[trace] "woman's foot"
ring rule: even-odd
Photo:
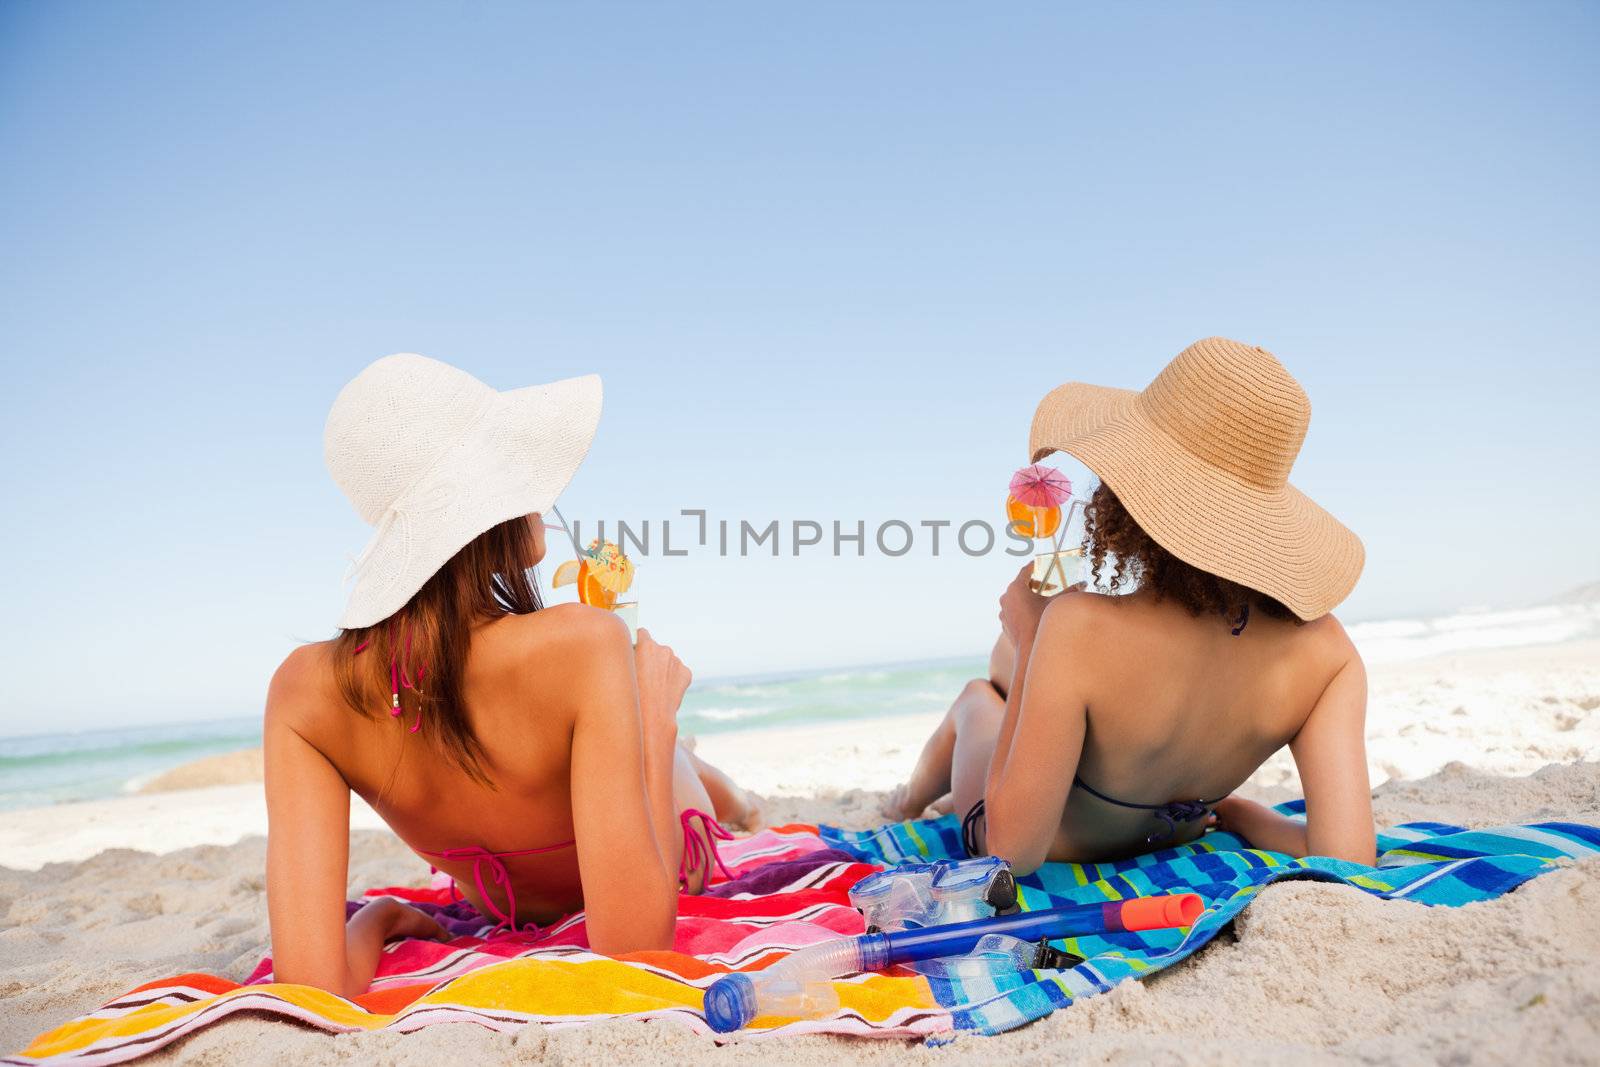
[[[921,801],[920,795],[912,793],[912,783],[906,783],[892,789],[882,802],[880,809],[884,815],[895,821],[905,821],[921,818],[930,805]]]
[[[968,684],[926,742],[908,781],[892,790],[882,805],[883,814],[900,821],[919,818],[927,807],[951,791],[953,762],[957,737],[956,716],[969,692],[980,688],[992,691],[987,680],[973,680]]]
[[[764,814],[758,796],[738,788],[736,793],[726,799],[726,814],[723,804],[717,804],[717,813],[719,820],[729,827],[746,833],[756,832],[765,826]]]
[[[925,806],[913,807],[909,783],[898,786],[887,794],[879,809],[886,816],[896,821],[905,821],[918,819],[930,815],[937,817],[951,813],[955,808],[952,794],[946,793]]]
[[[881,813],[886,817],[894,821],[903,821],[913,816],[904,814],[904,807],[909,788],[907,784],[902,784],[892,789],[885,797],[880,806]]]

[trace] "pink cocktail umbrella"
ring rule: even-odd
[[[1056,507],[1071,497],[1072,487],[1070,480],[1057,469],[1040,464],[1034,464],[1016,471],[1011,480],[1009,488],[1010,495],[1020,503],[1033,508],[1047,508]]]
[[[1034,516],[1034,531],[1041,530],[1045,513],[1057,512],[1061,504],[1071,498],[1072,488],[1070,480],[1056,468],[1034,463],[1015,472],[1009,486],[1010,498],[1032,509]],[[1067,523],[1060,523],[1055,535],[1055,552],[1051,554],[1050,562],[1040,583],[1041,587],[1049,582],[1053,576],[1059,576],[1062,585],[1066,585],[1066,577],[1059,560],[1062,538]]]

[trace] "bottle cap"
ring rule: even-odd
[[[747,975],[740,973],[732,973],[718,980],[709,987],[704,996],[703,1013],[707,1022],[716,1033],[727,1033],[737,1031],[749,1023],[756,1015],[754,985]]]

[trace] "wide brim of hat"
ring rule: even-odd
[[[446,562],[479,535],[505,521],[551,508],[585,459],[598,426],[603,400],[602,383],[595,374],[495,394],[483,416],[378,523],[376,532],[357,564],[348,603],[338,625],[346,629],[375,625],[399,611]]]
[[[1030,454],[1035,462],[1057,450],[1076,457],[1113,490],[1131,515],[1157,544],[1188,564],[1273,597],[1307,622],[1327,614],[1351,592],[1363,568],[1365,551],[1360,538],[1291,484],[1268,490],[1242,481],[1191,453],[1140,411],[1135,391],[1070,382],[1050,392],[1037,409],[1030,434]]]

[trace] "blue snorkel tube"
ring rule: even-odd
[[[734,1032],[761,1015],[814,1016],[838,1006],[829,979],[867,971],[882,971],[894,965],[964,956],[985,945],[1021,946],[1029,951],[999,950],[1021,969],[1033,966],[1033,942],[1111,932],[1192,926],[1205,910],[1200,896],[1192,894],[1150,897],[993,916],[954,924],[872,933],[820,943],[795,952],[763,971],[729,974],[709,986],[704,997],[704,1017],[716,1033]]]

